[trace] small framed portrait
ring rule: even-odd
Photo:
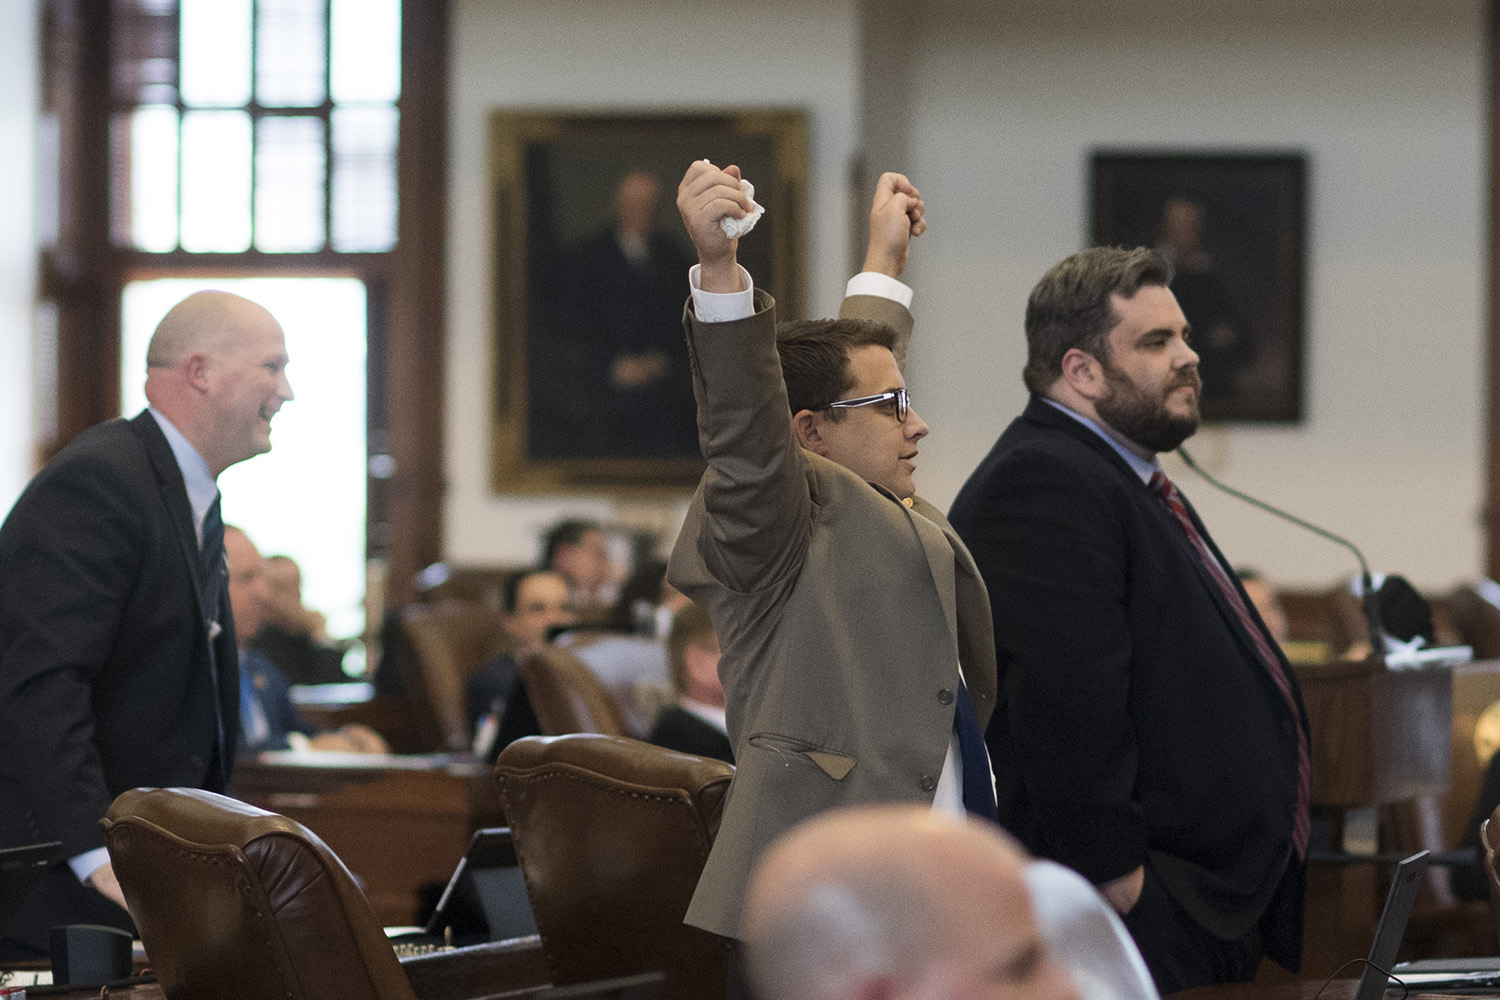
[[[1299,153],[1258,155],[1105,151],[1092,154],[1092,242],[1097,245],[1152,246],[1174,266],[1173,290],[1187,318],[1203,381],[1201,412],[1205,421],[1296,422],[1303,416],[1304,233],[1306,157]]]
[[[694,159],[739,165],[767,213],[740,246],[740,260],[776,298],[781,319],[801,315],[803,294],[803,225],[807,167],[807,120],[804,112],[769,110],[729,114],[583,114],[495,113],[490,120],[490,172],[494,225],[495,407],[492,420],[491,484],[498,493],[538,493],[585,490],[624,493],[683,492],[703,471],[682,317],[694,253],[675,206],[676,186]]]

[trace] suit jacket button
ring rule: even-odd
[[[937,780],[929,775],[924,775],[920,780],[920,787],[925,792],[931,792],[935,790],[937,786]]]
[[[938,700],[941,704],[946,705],[952,704],[954,700],[954,694],[951,690],[945,689],[940,689],[937,695]]]

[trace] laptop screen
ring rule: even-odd
[[[1387,985],[1387,974],[1394,965],[1418,889],[1428,864],[1429,852],[1424,850],[1405,859],[1399,863],[1391,883],[1384,909],[1378,922],[1366,964],[1360,977],[1356,1000],[1380,1000]]]

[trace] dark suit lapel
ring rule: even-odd
[[[1149,504],[1154,517],[1186,561],[1191,565],[1224,621],[1249,660],[1260,665],[1269,683],[1275,683],[1257,650],[1253,638],[1246,634],[1238,615],[1166,505],[1143,484],[1136,472],[1107,441],[1077,420],[1061,412],[1038,396],[1033,395],[1024,413],[1025,417],[1045,427],[1065,433],[1082,442],[1102,456],[1133,484],[1140,487],[1142,501]],[[1193,508],[1184,495],[1184,502],[1195,526],[1218,562],[1233,583],[1234,576]],[[1279,646],[1267,635],[1269,647],[1279,656]],[[1252,621],[1260,621],[1251,607]],[[1291,674],[1283,659],[1282,669]]]
[[[1208,571],[1168,512],[1167,516],[1177,536],[1183,536],[1195,567],[1231,631],[1249,659],[1261,665],[1268,680],[1274,685],[1276,681],[1270,675],[1270,665],[1264,663],[1252,637],[1247,635],[1237,612],[1229,603],[1216,581],[1212,580]],[[1294,674],[1279,645],[1269,633],[1253,604],[1243,592],[1222,554],[1190,502],[1179,488],[1179,492],[1192,522],[1220,567],[1224,569],[1232,585],[1236,587],[1240,597],[1255,626],[1261,629],[1267,646],[1278,659],[1280,668],[1289,679]],[[1293,690],[1297,696],[1300,710],[1300,692],[1294,683]]]
[[[217,700],[219,731],[224,741],[221,774],[226,788],[237,741],[239,704],[239,679],[231,612],[226,591],[220,595],[221,633],[216,637],[210,636],[203,593],[196,525],[182,473],[170,445],[155,418],[147,409],[129,421],[130,428],[140,439],[151,465],[156,484],[191,581],[194,607],[205,654],[205,668],[212,664],[216,672],[210,677]]]
[[[206,618],[202,600],[202,583],[199,565],[196,527],[183,476],[168,441],[148,409],[129,421],[132,429],[142,441],[156,480],[157,487],[193,584],[194,599],[199,613],[199,621]]]

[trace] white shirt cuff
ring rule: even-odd
[[[913,290],[899,280],[878,272],[861,272],[850,279],[846,286],[846,296],[861,295],[870,295],[893,300],[905,307],[909,308],[913,299]]]
[[[93,873],[111,861],[106,847],[99,847],[70,859],[68,864],[80,881],[86,883]]]
[[[699,321],[708,323],[725,322],[749,318],[754,312],[753,282],[749,273],[742,265],[737,265],[745,287],[742,291],[730,293],[713,293],[700,290],[700,265],[695,264],[690,268],[689,279],[695,314]]]

